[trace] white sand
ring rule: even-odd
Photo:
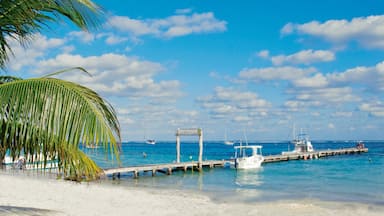
[[[195,215],[203,216],[208,215],[255,215],[259,216],[268,215],[335,215],[339,216],[348,215],[362,215],[366,216],[383,215],[384,207],[363,204],[347,203],[334,203],[309,200],[260,203],[250,204],[222,202],[214,202],[206,195],[192,192],[171,190],[159,190],[147,188],[130,188],[126,186],[98,184],[94,183],[79,183],[50,179],[45,179],[22,175],[17,175],[0,172],[0,215],[74,215],[78,216],[87,215],[152,215],[156,216],[171,215],[180,215],[184,216]]]

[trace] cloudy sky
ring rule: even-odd
[[[94,0],[105,9],[106,16],[100,29],[85,34],[64,20],[58,25],[52,25],[41,34],[35,35],[35,41],[24,49],[13,43],[15,57],[8,65],[8,73],[26,78],[39,76],[65,68],[79,66],[86,68],[93,76],[85,76],[78,72],[68,73],[63,78],[83,84],[95,90],[113,104],[118,114],[124,141],[141,140],[145,137],[160,140],[173,140],[176,128],[202,127],[206,140],[222,140],[226,130],[230,139],[241,139],[245,131],[248,140],[291,140],[293,124],[297,128],[304,128],[314,140],[337,140],[384,139],[384,3],[376,0],[324,0],[320,1],[242,0],[164,0],[116,1]]]

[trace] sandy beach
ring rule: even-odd
[[[244,203],[223,201],[213,201],[206,195],[202,193],[187,191],[129,187],[118,185],[101,184],[96,182],[88,183],[79,183],[18,174],[0,172],[0,215],[156,215],[160,216],[171,215],[241,215],[334,215],[342,216],[347,215],[382,215],[384,207],[364,204],[348,203],[334,203],[310,200],[269,202],[248,204]]]

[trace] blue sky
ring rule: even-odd
[[[35,36],[35,40],[25,50],[13,42],[15,57],[8,65],[8,73],[26,78],[39,76],[68,67],[81,66],[87,69],[94,77],[88,77],[78,73],[67,74],[61,78],[78,82],[95,90],[108,100],[116,109],[121,126],[123,141],[142,140],[146,137],[161,140],[173,140],[176,128],[202,127],[206,140],[222,140],[226,130],[230,139],[242,139],[245,130],[248,140],[287,140],[292,138],[292,127],[304,128],[313,139],[339,140],[384,139],[384,48],[384,4],[377,0],[333,1],[329,0],[315,1],[286,1],[172,0],[108,1],[96,0],[107,12],[100,29],[86,34],[65,21]]]

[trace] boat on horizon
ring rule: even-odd
[[[227,132],[225,129],[224,140],[224,144],[227,145],[233,145],[235,142],[231,140],[228,140],[227,137]]]
[[[233,145],[234,143],[234,141],[226,140],[224,142],[225,145]]]
[[[155,145],[156,143],[157,142],[153,139],[147,139],[146,142],[146,144]]]

